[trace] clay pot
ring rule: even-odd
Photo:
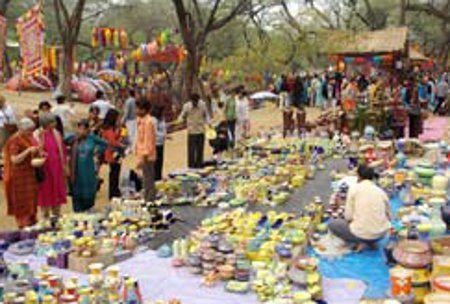
[[[424,302],[426,304],[435,304],[450,303],[450,294],[448,293],[443,293],[437,292],[439,293],[433,293],[429,294],[425,297]]]
[[[431,280],[431,283],[433,291],[437,292],[441,292],[450,293],[450,275],[448,274],[444,274],[436,276]]]
[[[402,240],[396,247],[393,252],[394,259],[400,264],[405,267],[410,268],[422,268],[426,267],[431,263],[432,257],[430,246],[426,243],[416,240]]]

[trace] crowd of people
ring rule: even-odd
[[[416,96],[421,103],[425,103],[433,112],[438,113],[442,108],[449,95],[449,88],[450,76],[446,73],[428,72],[418,71],[402,78],[406,79],[402,82],[398,78],[394,78],[389,75],[378,74],[371,76],[367,76],[362,73],[352,77],[348,77],[339,72],[334,71],[318,74],[296,74],[281,75],[272,81],[271,88],[273,91],[280,94],[280,108],[288,105],[296,107],[302,107],[307,106],[325,109],[338,106],[340,103],[345,110],[350,110],[355,107],[359,101],[368,102],[372,101],[382,96],[399,94],[401,100],[405,105],[409,105]]]
[[[448,115],[448,101],[450,94],[450,76],[446,73],[431,73],[418,70],[402,76],[398,75],[394,77],[390,74],[379,72],[371,76],[360,74],[353,77],[348,77],[336,71],[312,75],[282,75],[273,81],[272,90],[280,95],[279,106],[283,111],[284,135],[286,136],[298,129],[299,135],[305,123],[305,114],[303,110],[307,106],[320,108],[322,110],[332,109],[336,112],[341,112],[343,117],[351,112],[357,114],[376,105],[391,107],[395,105],[404,110],[409,119],[409,137],[417,137],[421,130],[421,111],[429,111],[437,115]],[[390,129],[389,122],[400,119],[399,113],[388,113],[383,129]],[[402,123],[400,129],[396,131],[397,137],[403,137],[403,127]],[[367,122],[362,121],[362,126]],[[341,127],[346,127],[343,123]]]
[[[14,110],[4,97],[0,95],[0,147],[3,151],[4,181],[8,215],[15,217],[18,227],[22,228],[37,223],[39,210],[44,218],[58,217],[62,207],[66,202],[69,195],[72,199],[73,212],[85,212],[91,210],[95,205],[97,194],[103,183],[99,173],[102,167],[108,167],[108,198],[121,197],[122,164],[125,157],[134,158],[135,168],[128,168],[140,186],[136,186],[136,192],[142,190],[145,201],[154,201],[156,197],[155,182],[163,178],[164,148],[166,140],[170,139],[164,107],[139,94],[133,89],[129,89],[122,103],[112,103],[102,90],[97,92],[95,101],[91,104],[87,114],[76,113],[74,106],[66,102],[66,97],[58,93],[53,102],[45,101],[40,102],[36,110],[27,110],[18,120]],[[243,87],[238,87],[225,93],[221,92],[207,105],[195,92],[183,106],[178,118],[174,123],[185,122],[187,129],[187,159],[189,168],[199,168],[204,165],[204,144],[208,139],[215,156],[233,148],[237,142],[249,137],[250,123],[249,116],[250,102]],[[207,136],[206,132],[215,131],[215,136]]]

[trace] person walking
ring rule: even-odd
[[[449,93],[449,85],[444,76],[442,76],[439,82],[436,87],[436,94],[437,104],[433,114],[437,114],[442,106],[443,105],[444,105],[448,97]]]
[[[156,194],[155,185],[155,163],[157,155],[156,152],[156,129],[152,118],[149,114],[150,106],[146,101],[141,100],[136,104],[137,112],[137,138],[135,148],[135,155],[138,169],[142,169],[144,186],[144,199],[148,202],[154,202]]]
[[[199,94],[193,93],[190,101],[184,104],[182,111],[178,119],[187,123],[188,141],[188,168],[201,168],[203,164],[204,156],[205,127],[209,122],[210,120],[207,108],[204,102],[200,100]]]
[[[166,122],[164,118],[164,108],[160,106],[155,106],[152,110],[152,115],[154,120],[154,124],[156,127],[156,151],[155,174],[155,181],[161,180],[163,176],[164,154],[164,147],[165,141],[167,137],[167,126]]]
[[[239,141],[245,139],[249,136],[250,126],[250,108],[248,96],[246,91],[242,91],[238,99],[237,98],[236,109],[237,114],[236,117],[237,128],[236,137],[236,141]],[[289,100],[293,100],[290,97]]]
[[[99,110],[99,117],[102,121],[104,119],[108,110],[113,109],[114,107],[109,101],[104,99],[105,97],[104,92],[99,90],[99,91],[96,92],[96,100],[92,103],[92,107],[97,107]]]
[[[103,123],[102,130],[102,136],[104,140],[108,143],[108,147],[105,151],[103,160],[108,164],[110,168],[109,173],[109,199],[116,197],[120,197],[121,193],[119,187],[121,167],[121,160],[124,155],[125,145],[121,142],[122,138],[121,133],[121,129],[119,125],[119,112],[114,109],[110,109],[107,113]]]
[[[52,109],[52,113],[54,114],[61,119],[62,124],[64,129],[65,129],[72,124],[72,121],[76,114],[74,108],[74,104],[68,105],[66,102],[66,98],[65,96],[60,94],[56,96],[56,106]]]
[[[98,187],[98,172],[96,164],[99,155],[103,154],[108,145],[106,141],[96,135],[92,134],[90,129],[88,120],[82,119],[77,124],[77,134],[67,136],[65,140],[70,146],[70,187],[73,204],[73,208],[74,212],[84,212],[90,210],[95,204],[96,195]]]
[[[122,119],[122,123],[126,126],[127,131],[129,140],[132,147],[134,147],[136,140],[136,132],[137,127],[136,118],[137,118],[136,113],[136,102],[135,91],[134,89],[130,89],[128,93],[128,97],[125,102],[124,106],[124,110]]]
[[[38,184],[35,173],[35,169],[31,163],[32,159],[40,154],[38,144],[32,135],[35,128],[35,124],[30,118],[22,118],[18,124],[19,130],[7,140],[4,150],[4,183],[7,205],[7,214],[15,217],[17,226],[21,229],[36,224],[37,218]]]
[[[17,129],[16,121],[16,117],[14,111],[12,107],[6,103],[6,98],[2,95],[0,95],[0,151],[2,150],[7,140]]]
[[[56,116],[50,113],[46,113],[39,116],[40,128],[36,130],[34,136],[45,156],[46,160],[43,169],[43,180],[39,182],[38,205],[41,209],[44,218],[48,218],[51,216],[59,216],[60,212],[61,206],[66,203],[66,198],[67,194],[65,181],[67,170],[67,160],[62,136],[56,129]]]
[[[234,148],[235,139],[236,123],[236,98],[234,94],[228,94],[225,99],[225,116],[227,124],[228,131],[230,135],[230,140],[229,144],[231,148]]]

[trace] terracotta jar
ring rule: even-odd
[[[399,242],[399,243],[392,253],[396,261],[403,266],[409,268],[422,268],[426,267],[430,264],[432,259],[432,255],[430,246],[426,243],[421,241],[415,240],[404,240]]]

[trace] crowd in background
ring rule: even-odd
[[[170,139],[166,117],[167,106],[164,97],[165,92],[156,85],[146,97],[133,88],[114,96],[108,96],[102,91],[97,92],[96,99],[90,106],[87,113],[76,113],[74,106],[66,102],[66,97],[58,93],[52,101],[41,101],[36,109],[28,109],[18,120],[14,108],[0,95],[0,147],[3,151],[3,175],[8,215],[15,217],[18,227],[22,228],[37,223],[39,210],[44,218],[58,217],[69,195],[72,199],[73,212],[89,212],[95,205],[98,191],[104,183],[99,174],[102,167],[108,167],[108,198],[122,197],[123,179],[132,180],[134,194],[141,193],[146,201],[154,201],[156,197],[155,182],[163,178],[164,148],[166,139]],[[232,149],[236,144],[249,136],[250,124],[250,102],[244,87],[237,87],[226,91],[216,88],[214,98],[205,103],[196,92],[191,95],[189,101],[184,104],[176,122],[184,123],[187,128],[187,153],[188,167],[194,169],[203,167],[204,161],[204,146],[207,139],[211,146],[217,162],[221,154]],[[122,168],[123,160],[128,157],[134,160],[135,166],[128,168]],[[206,134],[213,131],[213,136]]]
[[[436,115],[448,115],[449,88],[450,78],[447,73],[432,73],[420,71],[416,71],[401,77],[393,77],[392,74],[379,72],[371,76],[360,74],[350,77],[335,71],[315,75],[300,74],[281,75],[274,80],[271,89],[279,95],[279,105],[283,112],[284,134],[286,136],[298,128],[298,135],[304,127],[305,119],[304,107],[315,107],[325,111],[331,109],[337,112],[341,112],[343,117],[347,114],[354,113],[358,115],[363,111],[378,106],[386,106],[394,109],[402,107],[408,117],[410,137],[417,137],[421,131],[422,116],[423,112],[432,112]],[[390,119],[386,119],[386,125],[393,120],[399,120],[401,112],[389,113]],[[403,129],[400,127],[396,137],[403,137]],[[339,131],[349,127],[344,122]]]

